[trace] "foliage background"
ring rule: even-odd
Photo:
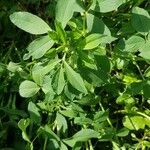
[[[117,10],[106,13],[92,12],[96,17],[102,18],[104,22],[110,30],[112,36],[118,39],[108,44],[107,43],[104,51],[105,55],[101,55],[97,59],[101,59],[100,65],[105,64],[101,66],[105,70],[109,70],[107,73],[110,78],[110,82],[106,84],[97,84],[98,80],[94,78],[91,84],[94,85],[92,93],[84,97],[80,103],[73,102],[67,99],[66,103],[59,101],[59,97],[57,97],[46,111],[40,110],[36,110],[39,102],[38,99],[45,97],[41,94],[30,98],[22,98],[18,92],[20,83],[27,78],[17,72],[12,71],[13,67],[8,63],[12,62],[17,63],[23,68],[31,64],[31,60],[24,61],[23,56],[26,52],[26,48],[37,36],[31,35],[19,29],[12,24],[9,17],[13,12],[20,11],[26,11],[34,14],[40,17],[44,20],[54,29],[55,11],[57,0],[1,0],[0,3],[0,65],[0,149],[10,149],[20,150],[20,146],[23,149],[32,149],[31,143],[22,138],[22,132],[18,126],[18,122],[22,119],[30,118],[33,122],[28,126],[27,131],[28,136],[32,142],[34,149],[63,149],[62,147],[58,146],[56,138],[45,126],[47,123],[53,131],[61,139],[66,139],[71,137],[82,129],[92,129],[101,135],[97,138],[92,138],[90,131],[87,130],[87,138],[83,137],[85,142],[77,141],[74,147],[69,149],[84,149],[88,150],[97,149],[115,149],[148,149],[150,146],[149,140],[150,140],[149,126],[150,124],[148,119],[150,114],[149,110],[150,96],[150,83],[149,79],[150,75],[149,67],[150,61],[150,53],[146,53],[143,57],[139,56],[139,52],[135,51],[139,45],[142,39],[127,40],[136,35],[150,42],[149,33],[145,35],[139,32],[131,25],[132,9],[137,6],[144,9],[150,13],[150,2],[146,0],[128,0],[117,9]],[[118,51],[118,49],[122,49],[122,45],[117,44],[124,38],[126,41],[125,43],[131,51],[123,52]],[[66,111],[62,112],[63,117],[57,115],[59,109],[64,110],[63,107],[70,108],[77,114],[70,114]],[[29,103],[33,108],[36,104],[35,112],[38,117],[40,114],[40,124],[39,119],[32,115],[29,108]],[[83,70],[82,66],[78,66],[77,72],[86,78],[84,73],[87,69]],[[53,124],[57,117],[61,117],[56,121],[63,119],[57,125]],[[65,133],[62,131],[58,132],[58,127],[62,127],[66,129]],[[146,24],[142,23],[150,29],[150,24]],[[87,7],[90,2],[89,0],[86,4]],[[137,42],[137,45],[129,46],[133,44]],[[105,82],[105,78],[99,78]],[[44,126],[41,130],[39,132],[39,128]],[[63,93],[61,96],[65,99]],[[74,17],[78,17],[77,13]],[[88,71],[92,72],[92,68]],[[52,110],[51,114],[48,110]]]

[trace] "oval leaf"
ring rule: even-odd
[[[28,12],[16,12],[12,14],[11,13],[10,18],[11,22],[21,29],[32,34],[42,34],[46,33],[51,30],[51,29],[46,22],[45,22],[40,18],[39,17]]]
[[[53,87],[58,95],[61,94],[62,90],[63,91],[65,85],[64,72],[63,68],[61,67],[59,71],[57,73],[54,79],[54,82]]]
[[[29,50],[28,57],[28,58],[32,56],[34,60],[35,59],[41,58],[52,46],[53,46],[54,42],[48,35],[47,36],[43,36],[37,39],[30,43],[28,47],[27,48],[28,52]]]
[[[100,19],[97,17],[89,13],[87,15],[87,28],[88,32],[97,33],[106,35],[111,36],[111,33],[109,29],[105,24],[102,19]]]
[[[86,93],[87,93],[87,91],[84,84],[83,80],[80,75],[81,74],[76,73],[64,60],[65,72],[66,74],[69,82],[74,88],[81,92]]]
[[[85,45],[84,50],[92,49],[97,47],[101,42],[101,37],[102,39],[103,35],[98,34],[94,33],[96,34],[92,34],[86,37],[84,41],[85,41]]]
[[[150,17],[147,11],[141,8],[137,7],[135,7],[134,9],[133,7],[132,14],[131,22],[136,31],[146,33],[147,31],[147,34],[150,30]]]
[[[62,23],[63,28],[65,27],[68,21],[72,18],[73,14],[75,11],[78,12],[83,12],[84,10],[79,3],[80,2],[78,2],[75,0],[58,0],[56,7],[56,19],[57,21]]]
[[[55,66],[61,61],[59,60],[52,60],[54,61],[50,61],[49,64],[45,65],[47,66],[42,66],[42,64],[40,63],[35,64],[32,69],[32,75],[33,79],[38,85],[42,85],[43,83],[44,78],[46,74],[48,74],[51,70],[55,68]]]
[[[23,81],[20,85],[19,90],[19,92],[22,97],[27,97],[25,98],[30,97],[31,97],[35,95],[39,90],[40,89],[38,85],[35,83],[31,81],[27,80]]]
[[[77,143],[75,142],[79,142],[83,141],[81,142],[87,141],[92,138],[98,138],[99,136],[98,132],[95,131],[91,129],[83,129],[81,130],[75,134],[71,137],[72,138],[62,140],[68,145],[72,147]]]
[[[91,7],[93,9],[96,11],[104,13],[109,12],[115,10],[126,1],[122,0],[113,0],[113,3],[112,0],[93,0],[93,3]]]

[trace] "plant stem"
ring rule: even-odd
[[[118,113],[129,114],[140,115],[148,119],[149,121],[150,119],[150,117],[147,115],[141,112],[128,112],[125,110],[120,110],[114,113]]]
[[[91,144],[91,140],[89,140],[89,150],[94,150],[93,147],[92,142]]]
[[[48,137],[46,136],[44,143],[43,150],[46,150],[46,148]]]
[[[112,128],[113,128],[113,126],[109,118],[107,118],[107,121]],[[105,111],[103,106],[102,105],[101,101],[100,103],[99,101],[100,108],[101,106],[102,111]]]
[[[84,12],[83,19],[83,33],[85,36],[86,32],[86,20],[87,12]]]
[[[136,62],[134,61],[133,63],[137,68],[143,80],[145,80],[145,79],[142,73],[140,68]]]

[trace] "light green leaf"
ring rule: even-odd
[[[7,67],[8,70],[12,72],[16,72],[17,71],[22,70],[21,65],[19,63],[9,62],[8,66]]]
[[[74,12],[83,12],[84,10],[79,4],[77,1],[78,0],[59,0],[57,1],[56,10],[56,19],[57,21],[62,23],[63,28],[65,27],[67,23],[72,17]]]
[[[127,40],[125,42],[125,51],[130,52],[135,52],[141,49],[139,48],[142,48],[144,46],[145,42],[145,41],[142,37],[133,35],[134,36],[132,36]]]
[[[88,32],[95,33],[103,34],[104,35],[111,36],[111,33],[109,29],[104,23],[102,20],[89,13],[87,15],[87,28]]]
[[[48,75],[44,77],[44,80],[42,85],[42,89],[45,94],[49,93],[50,91],[51,95],[55,95],[55,92],[53,91],[52,84],[52,78]]]
[[[63,150],[68,150],[67,146],[62,142],[61,143],[60,149]]]
[[[133,106],[135,104],[135,100],[130,96],[132,95],[124,94],[122,95],[121,95],[117,98],[116,103],[119,104],[128,105]]]
[[[143,45],[144,46],[140,48],[139,51],[141,52],[140,55],[142,57],[145,59],[150,60],[150,43],[145,43],[147,44]]]
[[[28,59],[32,56],[33,59],[37,59],[40,58],[53,46],[54,42],[48,35],[44,36],[43,36],[37,39],[30,43],[28,47],[27,48],[27,49],[29,53],[25,55],[28,55]],[[26,60],[25,57],[24,60]]]
[[[26,80],[22,82],[19,87],[19,92],[22,97],[27,97],[25,98],[30,97],[31,97],[35,95],[40,89],[40,87],[35,83],[31,81],[27,80]]]
[[[54,91],[52,87],[52,79],[50,75],[46,75],[44,78],[42,86],[42,90],[45,94],[45,101],[49,101],[53,99],[56,93]]]
[[[147,34],[150,30],[150,17],[148,13],[145,9],[137,7],[134,7],[132,11],[132,16],[131,21],[132,25],[135,29],[137,31],[145,34],[145,33]]]
[[[28,118],[26,119],[22,119],[18,122],[18,126],[22,131],[22,136],[24,140],[30,143],[31,143],[31,142],[26,132],[26,128],[28,127],[30,123],[30,119]]]
[[[30,123],[30,119],[28,118],[26,119],[22,119],[18,122],[18,126],[22,131],[26,131],[26,129],[29,125]]]
[[[91,129],[83,129],[81,130],[74,135],[70,138],[68,139],[64,139],[63,141],[68,145],[72,147],[77,143],[75,142],[83,142],[87,141],[92,138],[98,138],[99,137],[99,133]]]
[[[42,34],[46,33],[51,30],[51,29],[46,22],[45,22],[40,18],[39,17],[28,12],[16,12],[12,14],[11,13],[10,18],[11,22],[15,24],[18,27],[23,30],[32,34]]]
[[[62,27],[61,23],[56,21],[55,22],[55,26],[57,34],[59,38],[62,42],[64,44],[68,43],[67,42],[67,40],[66,33]]]
[[[59,113],[57,113],[56,117],[56,121],[55,119],[57,126],[57,131],[62,132],[64,134],[66,134],[66,132],[68,128],[67,122],[64,116]]]
[[[41,118],[38,107],[32,102],[29,102],[28,106],[28,110],[30,114],[31,121],[32,121],[37,124],[40,124],[41,120]]]
[[[96,11],[104,13],[109,12],[114,10],[118,10],[116,9],[126,1],[124,0],[113,0],[113,3],[112,0],[93,0],[93,5],[92,3],[91,9],[95,10]]]
[[[32,69],[32,75],[33,79],[38,85],[42,85],[43,84],[44,76],[49,73],[52,69],[54,69],[56,65],[61,61],[59,60],[52,60],[54,61],[50,61],[46,66],[42,66],[42,64],[40,63],[35,64]]]
[[[123,120],[123,125],[127,128],[131,130],[135,130],[144,129],[145,125],[145,118],[144,118],[140,116],[125,116]]]
[[[70,83],[73,87],[79,91],[87,94],[87,91],[82,78],[81,78],[80,74],[76,73],[64,60],[65,72],[67,76],[67,78]]]
[[[84,50],[87,50],[95,48],[101,43],[101,38],[105,37],[104,36],[100,34],[98,34],[94,33],[96,34],[91,34],[84,39],[83,42],[85,42]]]
[[[150,67],[149,67],[145,70],[144,74],[146,77],[150,77]]]
[[[59,71],[57,73],[55,77],[53,86],[56,91],[56,92],[58,95],[61,94],[62,90],[63,91],[65,84],[64,73],[64,69],[61,67]]]
[[[84,125],[82,124],[86,125],[90,125],[94,122],[90,119],[85,117],[77,117],[74,119],[74,123],[78,125]]]

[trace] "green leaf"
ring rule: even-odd
[[[55,119],[57,126],[57,131],[63,131],[61,132],[65,135],[67,131],[68,127],[67,122],[64,116],[59,113],[57,113],[56,120]]]
[[[145,41],[142,37],[133,35],[134,36],[132,36],[127,40],[125,42],[125,51],[130,52],[135,52],[141,49],[139,48],[142,48],[144,46],[145,42]]]
[[[29,125],[30,123],[30,119],[28,118],[26,119],[22,119],[18,122],[18,126],[22,131],[26,131],[26,129]]]
[[[144,73],[145,77],[150,77],[150,67],[148,67],[145,71]]]
[[[96,123],[100,123],[106,121],[108,117],[108,111],[97,111],[94,116],[94,122]]]
[[[74,135],[70,138],[68,139],[64,139],[63,141],[68,145],[71,147],[73,147],[76,143],[77,142],[83,142],[87,141],[92,138],[98,138],[99,137],[99,133],[91,129],[83,129],[81,130]]]
[[[26,119],[22,119],[18,122],[18,126],[22,131],[22,138],[26,141],[30,143],[31,143],[31,142],[26,132],[26,128],[28,127],[30,123],[30,119],[28,118]]]
[[[55,21],[55,25],[56,31],[60,40],[61,40],[63,44],[66,44],[67,42],[67,38],[66,40],[67,36],[66,38],[66,33],[62,27],[61,23],[59,22]]]
[[[150,47],[150,43],[147,42],[145,45],[142,45],[144,46],[139,49],[140,53],[139,55],[145,59],[150,60],[150,49],[149,51]]]
[[[61,143],[60,149],[63,150],[68,150],[67,146],[62,142]]]
[[[49,62],[46,66],[42,66],[42,64],[40,63],[35,64],[32,69],[32,75],[33,79],[38,85],[42,85],[43,83],[44,78],[46,74],[48,74],[51,70],[55,68],[55,66],[61,61],[59,60],[53,60]]]
[[[84,44],[85,42],[84,50],[87,50],[96,48],[101,42],[101,38],[105,36],[98,34],[94,33],[96,34],[91,34],[84,39],[83,42]]]
[[[145,118],[144,118],[140,116],[125,116],[123,120],[123,125],[127,128],[131,130],[135,130],[144,129],[145,125]]]
[[[119,130],[118,130],[116,134],[116,136],[120,137],[124,137],[128,135],[129,134],[129,130],[127,128],[123,128]]]
[[[143,86],[143,90],[144,96],[146,99],[150,98],[150,81],[146,81],[148,82]]]
[[[37,124],[40,124],[41,120],[41,115],[40,115],[38,107],[32,102],[29,102],[28,106],[28,110],[30,114],[31,121],[32,121]]]
[[[43,132],[43,131],[48,135],[50,139],[55,139],[56,141],[60,141],[60,139],[51,129],[49,125],[45,125],[45,126],[40,128],[41,131]]]
[[[65,110],[61,110],[60,113],[67,117],[72,118],[70,119],[77,117],[77,111],[76,113],[73,109],[72,111],[72,108],[68,108]]]
[[[69,81],[72,86],[79,91],[84,93],[87,94],[87,91],[82,78],[81,78],[80,74],[77,73],[64,61],[65,72],[67,76],[68,81]]]
[[[103,19],[100,19],[91,14],[88,13],[87,16],[87,28],[88,32],[95,33],[97,33],[105,35],[111,36],[111,33],[109,29],[104,23],[102,20]]]
[[[143,88],[143,84],[144,86],[143,82],[135,82],[131,83],[129,86],[128,84],[127,91],[128,92],[130,93],[128,94],[134,94],[132,95],[139,94],[140,94]]]
[[[82,67],[80,70],[82,76],[86,81],[94,86],[100,86],[104,83],[107,83],[108,81],[108,76],[104,71],[99,69],[98,72],[96,69],[92,69],[87,67]]]
[[[27,97],[25,98],[30,97],[31,97],[35,95],[40,89],[40,87],[35,83],[31,81],[27,80],[26,80],[22,82],[19,87],[19,92],[22,97]]]
[[[68,22],[72,17],[74,12],[83,12],[84,10],[81,6],[77,1],[78,0],[58,0],[57,3],[56,8],[56,12],[55,10],[56,14],[56,19],[57,21],[62,23],[63,28],[65,27]]]
[[[109,60],[107,56],[101,55],[96,55],[94,56],[95,58],[97,67],[99,68],[97,69],[100,69],[107,73],[109,73],[111,69],[111,65]]]
[[[130,96],[132,95],[124,94],[122,95],[121,95],[117,98],[116,103],[119,104],[127,105],[132,106],[135,104],[135,100]]]
[[[11,22],[15,24],[18,27],[23,30],[32,34],[42,34],[46,33],[51,30],[51,29],[46,22],[45,22],[40,18],[39,17],[28,12],[16,12],[12,14],[11,13],[10,18]]]
[[[74,119],[74,123],[78,125],[82,125],[80,126],[85,125],[91,125],[92,124],[92,120],[88,118],[84,117],[77,117]]]
[[[9,62],[8,66],[7,67],[8,70],[12,72],[16,72],[17,71],[22,70],[22,69],[19,63]]]
[[[81,93],[70,85],[71,84],[67,84],[64,89],[64,93],[67,97],[68,98],[71,100],[72,100],[76,97],[77,98],[78,96],[79,98]]]
[[[26,58],[28,55],[28,58],[26,59],[25,58],[24,56],[24,60],[30,59],[29,58],[32,56],[33,59],[38,59],[40,58],[53,46],[54,42],[47,34],[46,36],[42,36],[39,38],[30,43],[28,47],[27,48],[27,49],[29,53],[27,55],[26,53]]]
[[[91,9],[95,10],[96,11],[104,13],[109,12],[114,10],[118,10],[116,9],[126,1],[124,0],[113,0],[113,3],[112,0],[93,0],[93,5],[92,3]]]
[[[145,34],[145,33],[147,34],[150,30],[150,17],[148,13],[145,9],[137,7],[134,7],[132,11],[132,15],[131,20],[132,25],[135,29],[137,31]]]
[[[48,75],[44,77],[43,84],[42,85],[42,89],[44,93],[49,95],[50,92],[50,96],[53,100],[55,93],[52,87],[52,78]]]
[[[53,86],[56,91],[56,92],[58,95],[61,94],[64,88],[65,84],[64,73],[64,69],[61,67],[59,71],[57,73],[55,77]]]

